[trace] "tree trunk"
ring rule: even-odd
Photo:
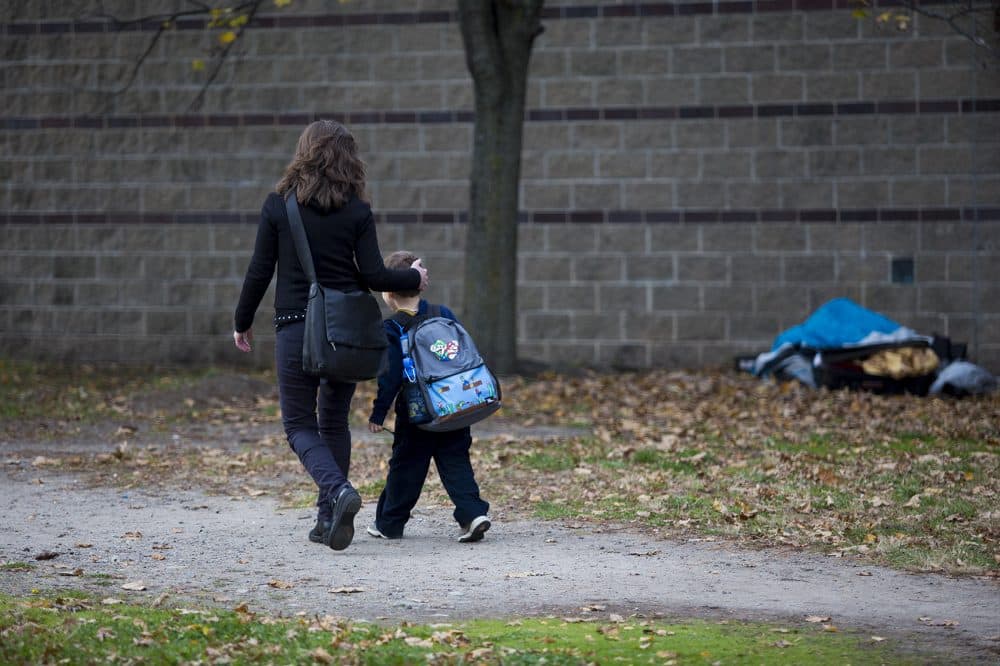
[[[463,318],[488,363],[499,374],[516,370],[517,322],[516,282],[517,274],[517,223],[522,134],[529,60],[534,39],[541,32],[540,15],[543,0],[458,0],[459,14],[468,68],[474,81],[475,99],[474,145],[470,181],[470,203],[466,252]]]

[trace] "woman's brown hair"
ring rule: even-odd
[[[293,190],[299,203],[312,204],[325,211],[338,208],[348,201],[352,195],[367,200],[366,185],[366,168],[359,156],[356,142],[352,134],[341,123],[331,120],[318,120],[307,126],[299,138],[294,156],[276,187],[276,191],[283,196]]]

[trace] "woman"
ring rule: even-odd
[[[335,121],[323,120],[310,124],[300,136],[294,156],[273,192],[264,201],[255,245],[235,314],[234,342],[243,353],[251,351],[253,318],[278,264],[275,295],[276,359],[282,421],[290,445],[318,487],[318,521],[308,536],[311,541],[324,543],[336,551],[348,547],[354,536],[353,518],[362,505],[361,497],[347,480],[350,462],[351,441],[347,418],[356,384],[322,380],[303,373],[301,356],[309,283],[298,260],[287,217],[284,198],[295,192],[315,265],[317,279],[324,287],[348,291],[371,289],[379,291],[423,290],[427,285],[427,273],[418,260],[411,269],[389,270],[383,263],[370,206],[366,199],[366,172],[353,137],[345,127]]]

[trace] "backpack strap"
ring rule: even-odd
[[[403,360],[403,374],[405,379],[412,383],[416,382],[415,370],[412,359],[409,332],[418,324],[430,318],[442,316],[441,306],[437,304],[428,304],[428,309],[426,313],[421,315],[413,315],[398,310],[390,319],[400,330],[400,343]]]

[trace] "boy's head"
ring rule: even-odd
[[[405,250],[399,250],[389,255],[384,262],[386,267],[390,269],[405,269],[410,268],[415,261],[419,258],[416,254]],[[388,292],[393,295],[402,298],[411,298],[419,296],[420,290],[406,290],[395,292]]]

